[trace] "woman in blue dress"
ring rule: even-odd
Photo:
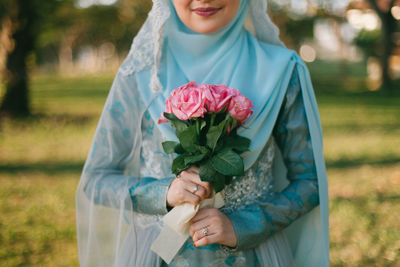
[[[117,73],[98,125],[92,146],[77,191],[77,222],[80,266],[329,266],[328,195],[322,148],[322,138],[318,112],[307,68],[296,53],[285,48],[278,38],[279,32],[267,15],[265,0],[153,0],[153,7],[139,34],[135,37],[130,53]],[[200,180],[197,167],[192,167],[176,177],[171,173],[172,156],[164,153],[161,145],[163,141],[176,139],[170,125],[155,123],[165,109],[165,101],[171,91],[190,81],[211,84],[223,84],[237,89],[254,103],[254,113],[238,133],[251,139],[250,151],[244,154],[245,175],[234,179],[224,190],[224,206],[219,209],[213,208],[201,209],[191,221],[190,237],[170,263],[166,263],[150,249],[163,225],[162,218],[171,208],[184,203],[197,204],[210,196],[212,186]]]

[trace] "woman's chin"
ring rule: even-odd
[[[192,30],[198,33],[203,34],[210,34],[218,32],[220,30],[226,26],[224,25],[217,25],[210,23],[197,23],[199,24],[192,26],[194,27],[188,27]],[[210,24],[212,25],[209,25]]]

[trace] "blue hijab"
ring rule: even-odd
[[[264,43],[260,41],[245,29],[244,22],[249,6],[249,0],[241,0],[237,14],[230,24],[219,31],[211,34],[201,34],[194,32],[185,26],[178,17],[171,1],[169,3],[171,14],[164,27],[164,41],[159,72],[159,78],[164,90],[160,92],[153,92],[150,88],[151,71],[147,69],[136,73],[138,89],[147,105],[151,116],[156,121],[165,110],[165,101],[174,89],[191,81],[209,84],[223,84],[237,89],[254,103],[254,113],[238,133],[251,139],[250,151],[244,155],[245,169],[250,168],[257,158],[271,135],[283,101],[292,72],[296,67],[299,74],[307,118],[310,130],[319,183],[320,206],[298,220],[285,230],[293,250],[297,266],[329,266],[328,194],[325,168],[322,149],[322,137],[318,110],[309,75],[306,66],[296,53],[283,47]],[[166,140],[176,140],[175,131],[167,124],[156,125]]]
[[[174,89],[191,81],[209,84],[223,84],[238,90],[252,101],[255,112],[247,124],[247,129],[242,128],[240,134],[252,138],[251,151],[245,157],[245,168],[248,169],[256,159],[270,135],[286,90],[279,89],[289,82],[291,72],[287,71],[292,62],[293,52],[281,47],[261,43],[244,28],[244,22],[249,6],[249,1],[242,0],[235,18],[224,28],[214,34],[199,34],[186,27],[178,17],[170,0],[171,15],[164,28],[165,36],[159,73],[159,77],[164,90],[160,93],[154,93],[148,88],[149,80],[148,72],[138,76],[138,82],[147,100],[154,100],[149,107],[150,114],[156,121],[165,109],[165,101]],[[176,136],[168,124],[157,125],[165,137],[170,140],[176,140]]]

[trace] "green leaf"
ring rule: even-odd
[[[170,154],[175,153],[175,147],[180,144],[179,143],[172,141],[166,141],[162,143],[163,148],[165,152],[165,153]]]
[[[220,138],[213,152],[215,153],[213,154],[216,154],[223,150],[225,147],[225,141],[224,143],[225,136],[224,138]]]
[[[227,136],[225,140],[225,146],[226,148],[230,148],[235,150],[238,152],[244,152],[249,150],[249,145],[250,147],[251,140],[245,137],[235,134],[232,135],[228,136]]]
[[[229,185],[232,181],[233,180],[233,176],[225,176],[225,185]]]
[[[216,172],[214,184],[214,189],[216,193],[217,193],[223,190],[225,186],[225,176],[220,173]]]
[[[196,125],[192,125],[178,135],[178,140],[179,138],[180,143],[184,150],[194,153],[197,149],[196,144],[197,138],[196,129]]]
[[[242,158],[235,152],[229,149],[225,149],[215,155],[211,158],[211,162],[214,168],[219,172],[225,175],[233,176],[237,176],[245,174],[244,173],[244,166]]]
[[[198,155],[186,156],[184,157],[184,161],[186,165],[192,165],[202,160],[207,155],[205,154],[196,154]]]
[[[177,136],[183,132],[183,131],[187,130],[189,126],[188,125],[186,122],[178,120],[174,121],[171,121],[171,125],[176,129],[176,134]]]
[[[163,114],[165,118],[171,121],[176,121],[176,120],[180,121],[179,120],[173,113],[168,113],[164,112]]]
[[[178,154],[182,154],[186,152],[185,151],[180,143],[178,143],[174,148],[174,152]]]
[[[231,176],[229,177],[222,174],[216,171],[212,164],[210,160],[208,160],[201,165],[200,166],[199,171],[199,175],[202,181],[213,182],[215,192],[217,193],[224,189],[225,185],[230,183],[230,182],[232,178]],[[229,183],[226,183],[228,179]]]
[[[189,122],[187,121],[178,119],[173,113],[168,113],[164,112],[163,114],[165,118],[169,120],[171,124],[176,130],[176,135],[180,134],[183,131],[189,127]]]
[[[210,160],[208,160],[199,166],[199,175],[201,180],[204,181],[210,182],[214,182],[215,178],[217,172],[216,171],[212,165]]]
[[[203,154],[209,154],[211,152],[208,148],[204,146],[196,145],[197,151],[198,151]]]
[[[203,130],[204,126],[205,128],[207,124],[205,120],[202,120],[200,126],[200,130]]]
[[[222,121],[221,123],[216,126],[211,126],[206,136],[207,138],[207,146],[214,150],[221,135],[223,131],[225,125],[225,121]]]
[[[172,172],[176,175],[180,173],[182,171],[186,169],[187,169],[188,166],[186,165],[184,161],[184,157],[181,155],[179,156],[173,160],[172,167]]]

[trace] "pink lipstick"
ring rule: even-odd
[[[196,13],[196,14],[200,16],[207,17],[211,16],[218,12],[221,8],[214,8],[210,7],[208,8],[197,8],[192,10]]]

